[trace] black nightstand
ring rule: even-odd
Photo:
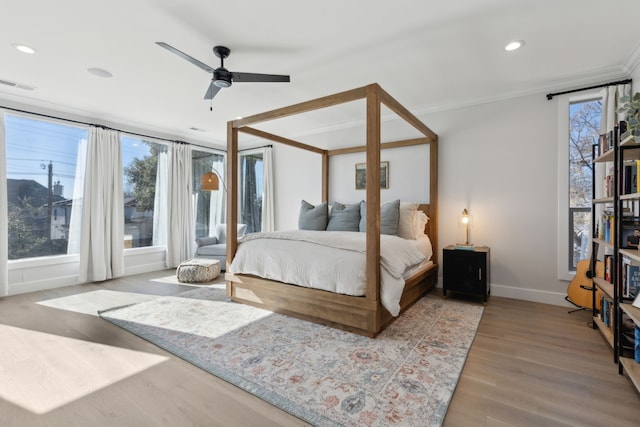
[[[446,298],[448,291],[483,297],[485,303],[490,293],[490,248],[482,246],[474,247],[473,250],[457,249],[452,244],[443,249],[443,294]]]

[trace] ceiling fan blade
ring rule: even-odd
[[[254,73],[232,72],[232,78],[234,82],[290,82],[290,76],[286,75],[260,74]]]
[[[214,70],[215,69],[200,61],[177,49],[163,42],[155,42],[160,46],[181,57],[189,62],[210,73],[213,73]]]
[[[221,88],[215,85],[214,86],[213,80],[212,80],[208,89],[204,97],[204,99],[208,100],[213,99],[213,98],[218,92]]]

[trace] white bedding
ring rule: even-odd
[[[366,295],[366,233],[354,232],[292,230],[267,233],[253,233],[245,236],[239,240],[238,249],[229,269],[231,273],[254,275],[272,280],[344,294],[358,296]],[[400,308],[399,302],[404,286],[404,274],[429,259],[432,253],[431,244],[428,238],[417,240],[408,240],[395,236],[381,235],[381,303],[394,316],[398,316]]]

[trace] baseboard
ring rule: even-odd
[[[78,284],[78,275],[70,275],[68,276],[57,277],[50,279],[46,279],[27,282],[20,283],[9,287],[9,295],[14,295],[45,290],[69,286]]]
[[[576,308],[565,300],[566,293],[550,292],[527,288],[521,288],[491,284],[491,295],[500,297],[516,299],[542,303],[566,307]],[[442,288],[441,280],[437,287]]]
[[[9,295],[14,295],[45,290],[75,285],[79,284],[77,275],[68,275],[53,278],[29,281],[10,286],[9,291]],[[127,266],[124,277],[129,276],[156,271],[165,270],[166,266],[164,262],[154,262],[152,263],[140,264],[133,266]]]
[[[135,275],[139,274],[146,273],[163,270],[167,269],[166,263],[164,261],[160,262],[155,262],[143,264],[130,265],[125,267],[125,276]]]
[[[544,291],[527,288],[519,288],[501,285],[491,285],[491,294],[495,296],[529,301],[568,307],[575,307],[565,300],[566,292],[556,292]]]

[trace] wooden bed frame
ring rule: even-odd
[[[319,153],[322,158],[322,200],[329,201],[329,156],[357,152],[366,152],[366,210],[366,271],[367,283],[365,296],[356,297],[292,285],[248,275],[227,273],[225,277],[228,294],[233,301],[244,303],[373,337],[395,319],[380,303],[380,150],[426,144],[430,146],[429,204],[419,206],[430,218],[426,228],[433,247],[432,265],[407,279],[400,303],[402,312],[420,298],[437,283],[438,262],[437,215],[437,182],[438,136],[375,83],[359,88],[228,122],[226,179],[228,195],[227,212],[227,272],[237,250],[238,192],[238,133],[242,132],[280,143]],[[334,150],[325,150],[247,126],[267,121],[320,109],[366,98],[366,146]],[[423,138],[381,143],[381,108],[382,104],[423,134]]]

